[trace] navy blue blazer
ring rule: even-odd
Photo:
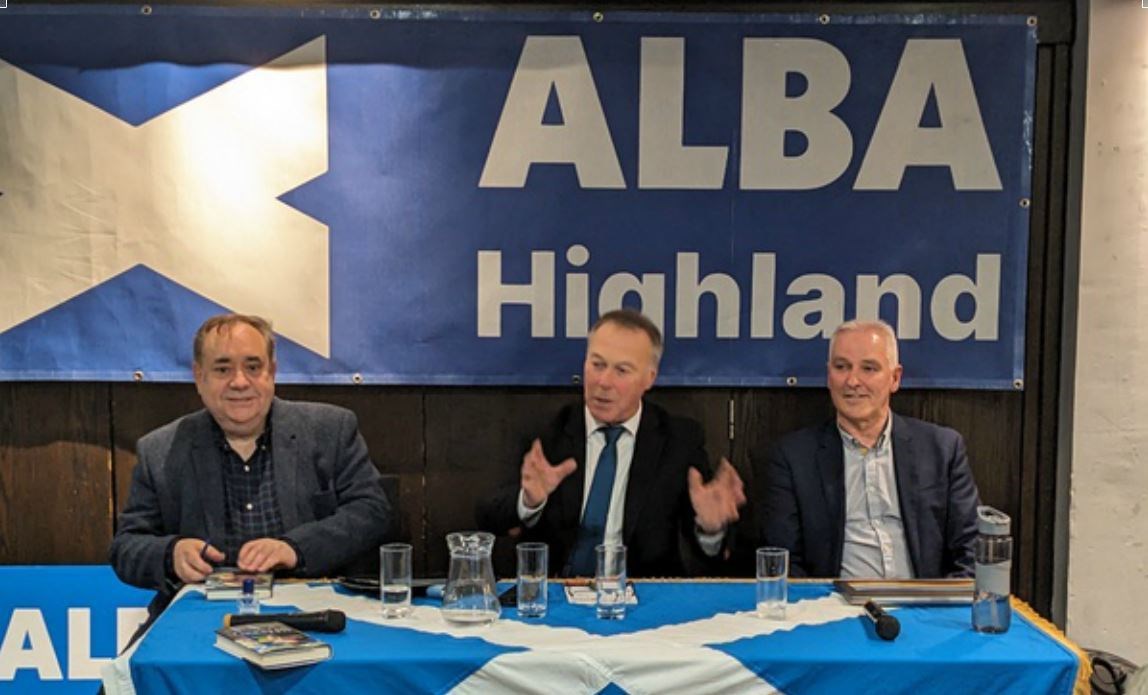
[[[835,418],[824,424],[792,432],[765,451],[751,453],[758,507],[757,522],[759,536],[766,545],[784,547],[790,550],[790,572],[792,576],[838,577],[843,553],[845,515],[844,448]],[[980,501],[961,435],[951,429],[894,414],[892,432],[894,466],[902,520],[915,578],[970,576],[973,570],[973,544],[976,533],[976,508]]]
[[[693,532],[694,514],[689,497],[687,472],[690,467],[698,468],[707,479],[712,477],[700,424],[687,418],[671,417],[664,409],[645,401],[629,472],[623,515],[623,542],[627,547],[627,570],[631,577],[680,576],[700,566],[708,566]],[[544,453],[552,465],[573,457],[579,467],[560,483],[548,500],[539,520],[532,528],[523,528],[517,540],[548,542],[551,574],[562,574],[576,540],[580,523],[585,475],[586,430],[582,402],[564,407],[541,438]],[[502,535],[523,527],[517,513],[522,459],[517,459],[513,476],[476,506],[476,519],[480,528]]]

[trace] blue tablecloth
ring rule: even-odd
[[[560,586],[550,585],[550,612],[544,619],[519,620],[514,609],[504,609],[501,621],[485,628],[458,628],[443,621],[434,605],[423,602],[410,618],[388,622],[379,616],[378,602],[328,585],[277,586],[275,601],[307,610],[329,607],[343,609],[351,618],[344,633],[320,636],[334,648],[331,661],[284,671],[263,671],[214,648],[215,631],[232,602],[207,602],[199,592],[186,593],[160,618],[129,660],[132,681],[138,692],[213,692],[236,691],[341,693],[364,690],[375,692],[755,692],[1072,693],[1078,666],[1076,654],[1016,612],[1009,632],[997,636],[971,631],[969,606],[896,608],[903,629],[894,643],[878,639],[871,622],[821,584],[792,584],[786,622],[759,619],[753,614],[754,586],[746,583],[639,583],[639,601],[621,622],[596,620],[593,608],[567,604]],[[265,612],[286,610],[286,606],[264,605]]]

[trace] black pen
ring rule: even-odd
[[[208,560],[206,555],[207,551],[210,546],[210,540],[205,540],[203,547],[200,554],[200,558],[209,564],[213,564]]]

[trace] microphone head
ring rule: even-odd
[[[878,619],[875,624],[877,633],[880,638],[887,641],[892,641],[899,635],[900,629],[899,621],[893,616],[885,614]]]
[[[344,612],[339,610],[329,610],[325,612],[324,621],[328,627],[330,632],[341,632],[345,629],[346,623],[346,616]]]

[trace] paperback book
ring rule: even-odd
[[[332,652],[330,645],[303,632],[279,622],[268,622],[218,628],[215,646],[225,652],[248,661],[263,669],[272,670],[316,663],[331,658]]]
[[[255,598],[264,599],[272,596],[273,584],[273,573],[247,573],[234,568],[218,568],[205,578],[205,592],[207,600],[235,600],[241,596],[243,581],[250,578],[255,580]]]

